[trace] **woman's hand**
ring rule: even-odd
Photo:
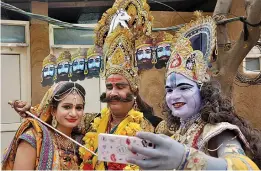
[[[30,110],[31,106],[30,104],[24,101],[18,100],[16,100],[12,102],[9,102],[14,109],[20,116],[24,118],[26,117],[26,113],[25,112]]]
[[[177,169],[178,167],[181,163],[183,156],[185,152],[184,146],[171,138],[165,135],[161,134],[157,134],[146,132],[139,132],[136,136],[142,139],[148,140],[149,141],[155,145],[155,148],[153,149],[145,147],[138,146],[132,145],[134,146],[129,146],[129,150],[130,150],[135,153],[141,154],[148,157],[148,159],[144,160],[138,160],[133,158],[129,158],[128,161],[129,162],[133,164],[138,165],[141,169],[146,170],[170,170]]]

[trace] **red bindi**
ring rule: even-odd
[[[122,78],[118,78],[112,77],[113,78],[108,78],[107,80],[108,82],[112,82],[113,83],[118,82],[124,80]]]

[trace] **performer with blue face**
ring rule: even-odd
[[[165,89],[166,91],[166,101],[168,108],[172,111],[172,115],[178,117],[183,121],[189,120],[192,116],[195,116],[199,112],[201,105],[201,100],[200,91],[198,86],[197,83],[187,78],[181,74],[177,73],[173,72],[175,73],[172,73],[167,77]]]
[[[102,64],[102,50],[101,48],[97,46],[93,46],[93,47],[88,49],[87,53],[86,66],[88,70],[87,73],[87,78],[91,78],[95,77],[98,78],[99,76]]]
[[[86,68],[85,61],[87,54],[87,53],[86,49],[80,49],[82,48],[78,49],[76,53],[72,56],[72,75],[71,79],[72,81],[83,80],[85,79],[85,72]]]
[[[65,51],[63,52],[62,52],[59,56],[57,60],[57,78],[56,82],[65,81],[69,81],[71,76],[71,55],[69,51]]]
[[[164,67],[166,67],[166,65],[171,55],[172,50],[171,46],[173,45],[174,38],[171,34],[164,32],[158,32],[156,37],[155,35],[155,46],[157,62],[155,65],[155,68],[160,69]]]
[[[144,170],[244,170],[259,170],[257,165],[261,166],[261,147],[260,132],[251,128],[244,120],[236,115],[230,100],[222,96],[220,92],[220,88],[210,80],[210,75],[209,62],[211,62],[213,52],[216,45],[216,28],[215,23],[211,17],[204,17],[196,13],[198,17],[197,21],[191,22],[183,28],[181,30],[173,51],[167,65],[166,82],[165,88],[166,92],[166,100],[167,124],[172,136],[161,135],[145,132],[141,132],[136,135],[140,138],[149,141],[155,145],[154,149],[133,145],[128,147],[133,153],[141,154],[149,157],[144,160],[139,160],[131,158],[128,161],[139,166]],[[193,41],[195,36],[202,40],[203,38],[207,41]],[[192,43],[200,43],[197,46]],[[161,133],[159,129],[157,133]]]
[[[135,59],[137,66],[139,70],[151,69],[156,62],[156,60],[155,56],[153,52],[153,39],[149,36],[144,35],[144,36],[139,37],[139,39],[135,41],[136,58]]]
[[[56,57],[54,55],[50,54],[43,60],[42,77],[42,79],[41,83],[43,87],[48,86],[46,85],[51,86],[54,82],[54,81],[56,78],[56,71],[55,73],[56,67]]]

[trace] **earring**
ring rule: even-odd
[[[134,100],[134,102],[133,109],[137,111],[139,111],[139,110],[136,99],[137,97],[135,95]]]
[[[55,129],[57,127],[58,123],[54,115],[52,121],[52,125]]]

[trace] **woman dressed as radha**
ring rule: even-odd
[[[33,118],[26,118],[18,129],[10,145],[6,150],[2,162],[2,170],[68,170],[66,169],[74,170],[78,170],[81,161],[78,155],[78,148],[73,142],[56,132],[47,127]],[[38,116],[43,121],[55,128],[61,132],[77,141],[83,138],[73,131],[79,124],[84,113],[85,95],[85,91],[83,87],[77,83],[65,82],[59,82],[51,87],[46,93],[40,104],[33,109],[32,113]]]

